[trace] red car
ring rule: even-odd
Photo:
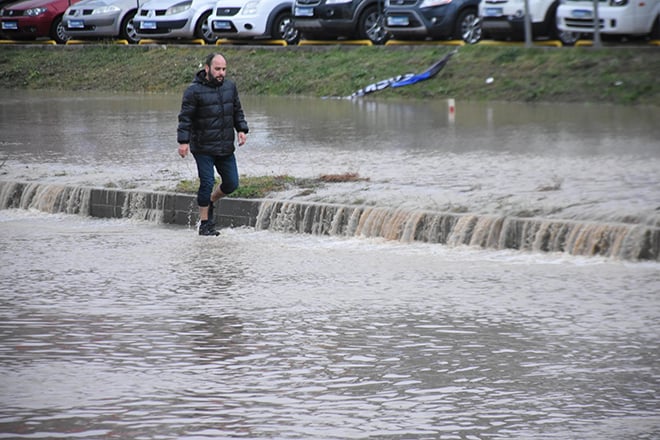
[[[63,14],[68,7],[80,0],[20,0],[0,8],[0,34],[3,38],[15,40],[34,40],[38,38],[47,37],[61,44],[66,42],[69,38],[61,22]]]

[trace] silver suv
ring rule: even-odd
[[[133,25],[133,19],[138,7],[138,0],[83,0],[67,8],[64,14],[62,22],[66,33],[73,38],[83,39],[116,38],[124,39],[132,45],[140,41]]]
[[[149,0],[141,5],[133,20],[134,26],[140,38],[167,39],[192,39],[197,38],[202,39],[207,43],[214,43],[219,38],[214,35],[208,25],[207,21],[217,0]]]

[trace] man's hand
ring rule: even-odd
[[[189,144],[180,144],[178,148],[178,154],[181,156],[179,157],[185,158],[187,155],[189,151]]]
[[[245,144],[247,139],[247,137],[246,133],[242,132],[238,132],[238,145],[241,146]]]

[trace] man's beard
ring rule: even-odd
[[[222,84],[224,81],[224,77],[220,77],[219,79],[211,75],[207,75],[207,78],[210,84],[215,86],[218,85],[222,85]]]

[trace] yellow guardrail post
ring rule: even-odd
[[[545,41],[537,41],[532,44],[535,46],[539,46],[544,47],[542,46],[559,47],[563,47],[563,45],[561,41],[557,40],[549,40]]]
[[[250,45],[254,44],[269,45],[275,45],[286,46],[289,44],[284,40],[279,39],[271,40],[244,40],[222,39],[218,39],[215,44],[218,45],[223,45],[225,44],[230,45],[234,44],[239,45]]]
[[[401,45],[414,45],[451,46],[461,46],[465,45],[465,42],[461,40],[441,40],[427,41],[405,40],[390,40],[385,43],[386,46]]]
[[[374,44],[369,40],[302,40],[297,44],[301,46],[310,45],[360,45],[371,46]]]

